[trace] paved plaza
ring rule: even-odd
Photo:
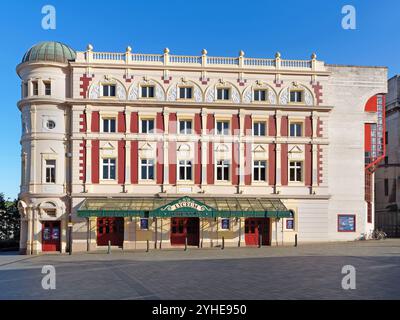
[[[194,299],[226,299],[230,300],[257,299],[400,299],[400,240],[387,239],[382,241],[366,241],[339,243],[304,245],[297,247],[232,248],[192,249],[185,251],[179,249],[126,252],[115,250],[109,254],[105,252],[91,253],[76,253],[72,255],[59,255],[24,256],[11,253],[0,253],[0,299]],[[341,284],[344,276],[341,272],[344,265],[353,265],[356,271],[356,290],[343,290]],[[41,272],[44,265],[53,265],[56,271],[56,290],[44,290],[41,284],[44,276]]]

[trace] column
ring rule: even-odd
[[[243,139],[245,135],[245,114],[242,109],[241,111],[240,109],[239,116],[240,135],[239,138],[239,186],[244,186],[245,184],[245,177],[244,166],[245,160],[244,156],[245,150],[245,145],[243,141]]]
[[[26,253],[27,255],[31,255],[32,253],[32,225],[33,227],[32,218],[32,210],[29,206],[26,210],[27,222],[27,232],[26,249]]]
[[[125,140],[126,144],[125,142],[125,184],[124,182],[125,187],[130,185],[131,183],[131,141],[127,140]],[[125,192],[127,191],[124,187]]]
[[[202,127],[201,136],[201,162],[202,168],[201,173],[202,171],[201,181],[201,185],[206,187],[207,183],[207,142],[205,138],[207,137],[207,131],[206,133],[207,127],[207,114],[206,110],[203,109],[201,112]]]
[[[32,229],[33,235],[32,254],[37,254],[41,251],[40,244],[40,238],[41,232],[39,232],[39,222],[40,224],[39,217],[39,210],[41,209],[32,209],[32,217],[33,227]]]
[[[276,187],[280,187],[282,185],[281,182],[281,144],[277,143],[276,146]]]
[[[92,157],[92,153],[91,149],[92,145],[92,141],[90,140],[86,140],[86,178],[85,185],[87,186],[91,185],[92,179],[92,172],[91,167]]]
[[[316,144],[312,144],[312,182],[311,186],[314,187],[314,186],[318,186],[318,145]]]
[[[169,155],[168,151],[169,145],[168,139],[169,141],[169,113],[168,108],[164,108],[164,126],[163,145],[163,149],[164,157],[163,155],[164,167],[163,188],[164,189],[166,185],[169,185]]]

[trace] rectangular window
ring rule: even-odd
[[[179,161],[179,180],[183,180],[188,181],[192,180],[192,162],[188,160],[183,160]]]
[[[45,94],[46,96],[50,96],[51,94],[51,83],[49,81],[45,81],[44,84],[45,90]]]
[[[180,87],[179,90],[179,98],[182,99],[192,99],[192,87]]]
[[[55,183],[56,181],[56,160],[46,160],[45,163],[45,169],[46,179],[46,183]]]
[[[229,161],[223,160],[221,161],[217,161],[217,181],[229,181],[229,170],[230,164],[229,166]]]
[[[217,100],[229,100],[230,98],[230,89],[228,88],[220,88],[218,89],[217,90]]]
[[[217,130],[217,134],[220,135],[229,135],[229,121],[217,121],[216,124]]]
[[[153,133],[154,131],[154,120],[152,119],[142,119],[141,122],[141,133]]]
[[[144,180],[154,180],[154,160],[150,159],[142,159],[141,162],[141,179]]]
[[[140,221],[140,229],[143,230],[148,230],[148,218],[141,218]]]
[[[303,92],[298,90],[291,90],[290,93],[290,102],[293,103],[301,103],[303,100]]]
[[[179,123],[179,130],[180,134],[191,134],[192,132],[192,122],[189,120],[180,120]]]
[[[33,81],[32,84],[32,94],[35,96],[39,95],[38,94],[38,83],[37,81]]]
[[[266,181],[266,161],[254,161],[253,172],[253,180],[263,182],[261,181]]]
[[[141,97],[144,98],[154,98],[154,94],[155,88],[154,86],[142,86],[141,89]]]
[[[387,178],[385,178],[384,181],[384,192],[385,196],[388,196],[389,194],[389,182]]]
[[[103,132],[108,133],[116,132],[116,119],[114,118],[104,118],[103,121]]]
[[[260,122],[258,121],[253,123],[253,135],[256,136],[265,136],[266,134],[266,123],[264,122]]]
[[[103,159],[103,174],[102,176],[104,180],[114,180],[116,177],[116,159],[112,158],[106,158],[108,159]]]
[[[293,137],[301,137],[302,135],[302,123],[290,123],[290,136]]]
[[[303,179],[302,174],[302,162],[300,161],[290,161],[289,170],[289,178],[290,182],[302,182]]]
[[[266,101],[267,94],[267,90],[254,90],[254,101]]]
[[[224,230],[229,230],[230,228],[230,219],[224,218],[222,219],[221,220],[221,229]]]
[[[103,96],[106,97],[115,97],[116,95],[116,85],[112,84],[108,84],[110,85],[103,85]]]

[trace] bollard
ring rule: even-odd
[[[187,235],[185,238],[185,244],[184,251],[187,251],[187,241],[188,243],[187,239]]]
[[[203,248],[203,240],[201,240],[200,244],[200,248]]]
[[[295,247],[297,247],[298,241],[297,234],[295,234]]]
[[[111,252],[111,242],[109,239],[108,244],[108,252],[106,253],[110,254]]]
[[[223,238],[222,236],[222,244],[221,249],[223,250],[225,246],[224,236]]]
[[[149,252],[149,240],[147,240],[147,245],[146,252]]]

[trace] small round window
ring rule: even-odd
[[[56,125],[54,121],[52,120],[48,120],[46,124],[47,128],[50,129],[54,129]]]

